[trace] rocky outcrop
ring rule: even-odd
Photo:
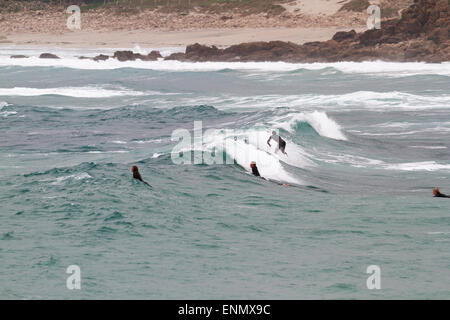
[[[275,61],[298,62],[325,62],[379,60],[394,61],[416,61],[435,62],[450,61],[450,43],[449,39],[450,15],[450,0],[415,0],[414,4],[403,12],[401,18],[384,21],[381,29],[369,30],[362,33],[357,33],[353,30],[349,32],[337,32],[331,40],[323,42],[312,42],[301,45],[289,42],[279,41],[244,43],[224,49],[220,49],[214,46],[207,46],[196,44],[188,46],[185,53],[175,53],[165,59],[169,60],[192,61]]]
[[[13,55],[9,57],[12,59],[17,59],[28,58],[28,56],[24,55]]]
[[[39,58],[44,59],[60,59],[59,57],[53,54],[49,53],[42,53],[39,57]]]
[[[99,55],[93,58],[94,61],[104,61],[109,59],[110,57],[106,55],[102,54]]]
[[[107,60],[110,58],[115,58],[120,61],[134,61],[138,59],[145,61],[154,61],[162,57],[159,51],[151,51],[148,55],[144,55],[130,51],[116,51],[112,57],[107,55],[101,54],[94,57],[89,57],[81,56],[78,58],[84,60],[103,61]]]
[[[450,18],[450,0],[414,0],[414,4],[402,12],[402,17],[382,22],[381,29],[369,30],[358,34],[355,30],[336,33],[331,40],[320,42],[311,42],[301,45],[290,42],[276,41],[243,43],[223,49],[213,46],[207,46],[196,43],[187,47],[185,53],[173,53],[164,60],[173,60],[198,62],[207,61],[239,61],[243,62],[258,61],[313,62],[361,61],[376,60],[407,62],[423,61],[437,63],[450,60],[450,42],[449,38]],[[153,51],[146,55],[129,51],[116,51],[112,58],[122,61],[154,61],[162,57],[159,51]],[[81,57],[79,59],[90,59],[96,61],[103,61],[112,57],[106,55],[99,55],[93,58]],[[58,59],[54,54],[44,53],[39,58]],[[221,20],[227,21],[235,19],[227,17]]]
[[[162,57],[159,51],[153,51],[148,54],[149,55],[144,55],[137,53],[132,52],[134,51],[116,51],[114,54],[113,58],[115,58],[120,61],[134,61],[138,59],[139,59],[143,61],[154,61]]]

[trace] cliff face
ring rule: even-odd
[[[214,46],[210,47],[197,44],[188,46],[185,53],[177,53],[165,58],[169,60],[194,61],[275,61],[298,62],[322,62],[378,60],[411,62],[416,61],[435,62],[450,61],[450,42],[449,38],[450,16],[450,0],[415,0],[414,4],[403,12],[401,19],[395,19],[384,22],[379,30],[371,30],[361,33],[353,31],[336,33],[331,40],[323,42],[312,42],[299,45],[294,43],[281,41],[242,43],[225,49],[219,49]]]

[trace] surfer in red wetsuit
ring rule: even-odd
[[[256,165],[256,162],[252,161],[250,165],[250,166],[252,170],[253,175],[258,176],[256,177],[260,177],[263,178],[260,175],[259,171]]]
[[[450,195],[446,195],[441,193],[440,192],[439,188],[435,188],[434,187],[433,192],[434,197],[449,198],[450,198]]]
[[[137,166],[132,166],[131,170],[133,174],[133,178],[138,180],[144,183],[149,186],[152,186],[150,185],[142,179],[142,177]]]
[[[252,173],[253,175],[262,179],[267,180],[267,179],[261,176],[258,169],[256,165],[256,162],[254,161],[252,161],[250,165],[251,169],[252,169]],[[279,185],[286,186],[291,186],[288,184],[279,183]]]

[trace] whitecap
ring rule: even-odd
[[[56,95],[80,98],[103,98],[123,96],[135,96],[144,95],[147,93],[124,89],[112,90],[106,89],[99,87],[70,87],[48,88],[37,88],[17,87],[12,88],[0,88],[0,96],[33,96],[52,95]]]

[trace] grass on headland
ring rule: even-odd
[[[117,14],[124,13],[124,14],[137,13],[143,9],[157,10],[164,12],[187,13],[193,11],[197,11],[206,13],[237,12],[244,14],[266,13],[273,15],[280,14],[286,10],[279,3],[291,1],[289,0],[0,0],[0,8],[9,12],[16,12],[21,10],[26,7],[41,10],[50,5],[66,6],[73,5],[79,5],[84,10],[107,8],[115,10]]]

